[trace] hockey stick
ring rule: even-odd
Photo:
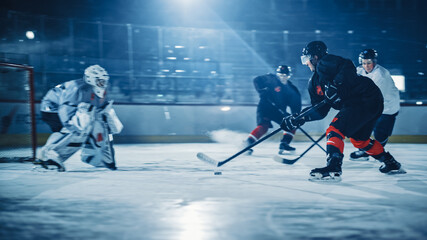
[[[326,150],[313,139],[305,130],[300,127],[296,128],[298,129],[302,132],[312,141],[326,153]],[[278,107],[277,106],[276,104],[269,99],[266,100],[279,111],[282,115],[286,115],[284,111]]]
[[[214,166],[219,167],[225,164],[243,153],[269,138],[282,130],[280,127],[269,134],[261,138],[257,141],[246,147],[232,156],[222,161],[218,161],[212,158],[201,152],[197,153],[197,157],[198,159]],[[297,120],[304,117],[314,111],[323,106],[326,102],[326,100],[323,100],[314,106],[305,110],[304,112],[300,113],[301,114],[296,117]],[[314,143],[313,146],[315,145]]]
[[[103,117],[104,125],[107,129],[108,146],[110,154],[111,154],[111,160],[113,161],[109,162],[103,161],[104,164],[108,169],[113,170],[117,170],[115,158],[115,151],[113,145],[113,136],[111,132],[111,130],[107,122],[105,115]]]
[[[301,154],[296,158],[292,159],[287,159],[277,155],[276,156],[275,155],[273,159],[277,162],[285,164],[289,164],[289,165],[293,164],[299,160],[301,158],[312,148],[316,145],[318,145],[318,141],[319,143],[326,135],[326,133],[324,133],[313,143]],[[322,148],[322,150],[326,151]]]
[[[314,140],[307,132],[300,127],[297,128],[304,133],[311,141],[320,148],[326,153],[326,151],[322,146],[318,144],[318,141]]]

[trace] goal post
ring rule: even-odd
[[[36,127],[36,118],[34,98],[34,74],[33,67],[25,65],[2,62],[0,62],[0,140],[0,161],[11,161],[15,160],[28,161],[33,161],[36,157],[37,140]]]

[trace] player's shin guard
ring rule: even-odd
[[[344,141],[343,141],[345,137],[338,129],[332,126],[331,126],[327,129],[326,134],[327,132],[327,153],[329,154],[334,153],[338,153],[343,154],[344,146]]]
[[[383,146],[377,141],[372,139],[364,140],[358,140],[351,138],[350,139],[351,143],[357,148],[369,155],[374,157],[375,156],[380,154],[385,151],[384,150]]]
[[[258,125],[249,135],[247,139],[246,139],[243,144],[245,148],[246,147],[253,144],[254,143],[265,134],[268,130],[268,126],[263,124],[260,125]],[[253,151],[253,149],[249,149],[247,152],[248,155],[251,155]]]
[[[340,177],[342,173],[342,164],[344,144],[343,140],[345,136],[337,129],[331,125],[326,131],[327,135],[327,152],[328,154],[327,159],[327,163],[326,167],[313,169],[310,173],[311,181],[340,181],[341,179]]]

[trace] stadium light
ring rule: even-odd
[[[26,34],[25,34],[28,39],[30,39],[30,40],[35,38],[35,33],[32,31],[26,31]]]

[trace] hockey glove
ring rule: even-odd
[[[340,104],[341,100],[340,96],[339,98],[337,87],[333,85],[329,84],[325,86],[325,96],[328,103],[332,106],[336,106]]]
[[[90,128],[92,123],[94,119],[94,115],[93,106],[88,103],[83,102],[78,104],[76,113],[75,114],[70,120],[70,124],[74,126],[78,131],[85,132]]]
[[[305,119],[303,118],[301,118],[297,119],[298,114],[295,114],[291,115],[284,117],[280,125],[281,129],[282,129],[288,132],[291,132],[297,128],[301,126],[305,123]]]

